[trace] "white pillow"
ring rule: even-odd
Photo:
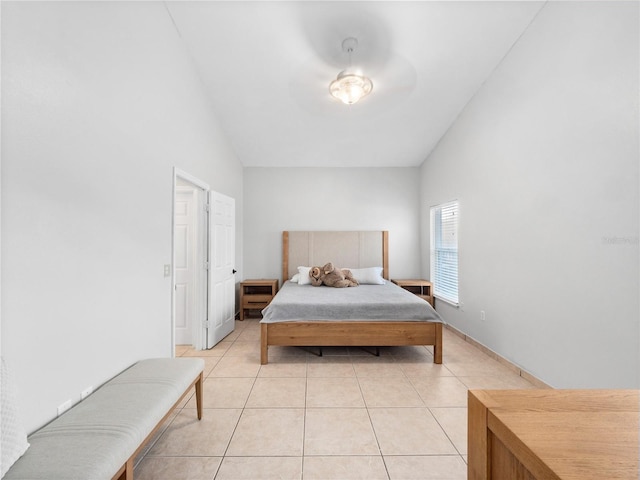
[[[356,280],[361,284],[365,284],[382,285],[386,283],[384,278],[382,276],[383,267],[369,267],[367,268],[353,269],[349,269]]]
[[[299,274],[298,283],[300,285],[304,285],[311,284],[311,281],[309,276],[309,272],[311,269],[311,267],[299,266],[298,269],[298,276]]]
[[[1,419],[0,423],[1,439],[0,477],[3,477],[12,465],[27,451],[29,444],[27,441],[27,436],[19,415],[17,397],[14,384],[6,366],[4,359],[1,360],[0,383],[0,401]]]
[[[290,280],[290,282],[294,283],[298,283],[300,275],[297,273],[293,275],[293,276]]]

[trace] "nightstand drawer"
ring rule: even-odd
[[[244,295],[243,300],[243,308],[264,308],[269,304],[273,297],[272,295]]]

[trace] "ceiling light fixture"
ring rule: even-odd
[[[349,53],[349,68],[339,73],[336,80],[332,81],[329,87],[329,91],[331,95],[346,104],[350,105],[357,102],[372,91],[373,87],[372,81],[368,78],[360,73],[352,70],[351,59],[351,55],[359,43],[356,38],[349,37],[342,42],[342,50]]]

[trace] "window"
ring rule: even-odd
[[[431,225],[431,238],[430,245],[431,259],[430,266],[431,280],[434,285],[434,295],[438,298],[458,306],[458,201],[453,201],[436,206],[430,208]]]

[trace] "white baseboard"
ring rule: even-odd
[[[539,388],[554,388],[541,380],[495,352],[462,332],[451,325],[445,324],[445,328],[474,346],[490,357],[494,359],[534,385]]]

